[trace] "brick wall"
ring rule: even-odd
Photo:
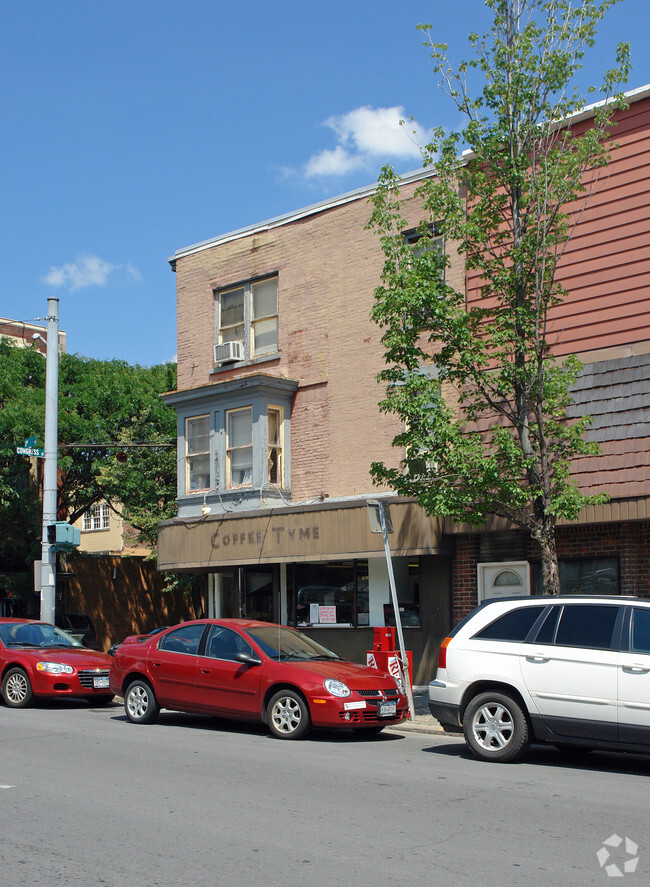
[[[383,392],[375,377],[384,366],[380,329],[370,318],[374,289],[379,283],[384,260],[376,233],[364,230],[372,209],[365,196],[264,231],[233,239],[177,259],[178,335],[178,390],[183,390],[255,372],[267,372],[300,380],[292,412],[291,435],[292,457],[292,499],[301,500],[324,493],[331,497],[364,494],[373,489],[368,474],[372,460],[396,464],[401,454],[390,445],[399,428],[394,418],[380,414],[377,406]],[[215,289],[274,272],[279,275],[279,359],[213,374],[212,351],[215,340]],[[407,185],[403,195],[411,200],[404,212],[410,227],[419,223],[419,205],[411,198],[415,185]],[[448,250],[455,260],[446,281],[464,287],[464,269],[454,248]]]
[[[558,559],[563,560],[596,557],[619,557],[620,594],[650,598],[650,521],[641,521],[598,525],[560,527],[557,531],[557,545]],[[456,538],[456,555],[453,567],[453,619],[454,625],[474,608],[478,603],[477,568],[480,557],[479,534],[461,535]],[[527,557],[530,563],[539,562],[539,552],[533,541],[529,539]]]

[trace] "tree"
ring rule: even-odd
[[[416,499],[428,512],[479,525],[496,514],[526,529],[539,546],[544,593],[560,592],[554,528],[559,517],[575,520],[585,504],[604,501],[604,497],[583,497],[571,477],[572,459],[597,450],[584,439],[590,419],[568,422],[567,411],[580,364],[575,357],[557,360],[546,337],[549,313],[567,296],[556,274],[562,253],[589,195],[588,172],[593,180],[609,158],[612,115],[624,103],[613,94],[628,77],[628,45],[618,46],[616,67],[604,74],[601,104],[595,108],[590,127],[576,136],[569,118],[585,105],[573,83],[587,49],[594,45],[597,26],[614,0],[485,0],[494,14],[491,29],[485,36],[469,35],[474,57],[453,70],[444,44],[433,43],[430,26],[423,25],[435,72],[443,88],[465,120],[464,129],[448,135],[439,129],[423,151],[424,165],[436,173],[424,179],[416,194],[425,208],[417,243],[405,239],[398,178],[388,166],[381,172],[369,226],[379,231],[385,257],[382,284],[376,291],[373,317],[381,327],[387,367],[379,376],[388,386],[380,408],[403,419],[403,431],[393,440],[405,453],[402,467],[373,463],[372,478]],[[473,303],[445,283],[446,257],[436,248],[437,236],[456,243],[465,258],[467,273],[480,280],[480,293]],[[474,77],[483,83],[473,98],[468,83]]]
[[[59,363],[58,471],[58,510],[61,517],[74,522],[100,500],[120,511],[137,532],[139,541],[155,549],[157,539],[156,522],[176,513],[176,412],[162,403],[160,393],[176,388],[176,369],[174,363],[150,367],[132,366],[120,360],[100,361],[73,354],[62,354]],[[22,566],[23,571],[40,556],[42,509],[39,487],[38,466],[15,452],[33,434],[43,446],[45,399],[45,359],[35,348],[22,348],[0,339],[0,563]]]

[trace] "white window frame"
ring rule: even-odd
[[[110,529],[110,506],[106,503],[99,503],[91,506],[89,510],[84,513],[82,528],[84,532],[103,531]]]

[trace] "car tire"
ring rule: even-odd
[[[271,732],[276,738],[297,740],[306,737],[311,727],[311,721],[308,707],[302,696],[294,690],[285,689],[277,693],[271,698],[267,710],[267,724]]]
[[[2,695],[7,706],[14,708],[25,708],[32,704],[34,698],[30,680],[24,669],[19,667],[13,667],[7,671],[2,683]]]
[[[478,695],[472,699],[466,709],[463,719],[463,727],[466,743],[473,754],[481,760],[503,763],[513,762],[524,756],[530,744],[530,731],[527,716],[519,703],[506,693],[494,692],[486,692]]]
[[[160,709],[154,693],[149,683],[142,679],[136,679],[128,686],[124,696],[124,706],[127,717],[133,723],[142,724],[153,723],[157,719]]]

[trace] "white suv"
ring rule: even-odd
[[[592,596],[564,596],[489,600],[464,618],[442,643],[436,679],[429,684],[429,710],[447,732],[462,732],[474,756],[487,761],[510,762],[523,757],[531,741],[549,742],[563,748],[574,746],[650,753],[650,599]]]

